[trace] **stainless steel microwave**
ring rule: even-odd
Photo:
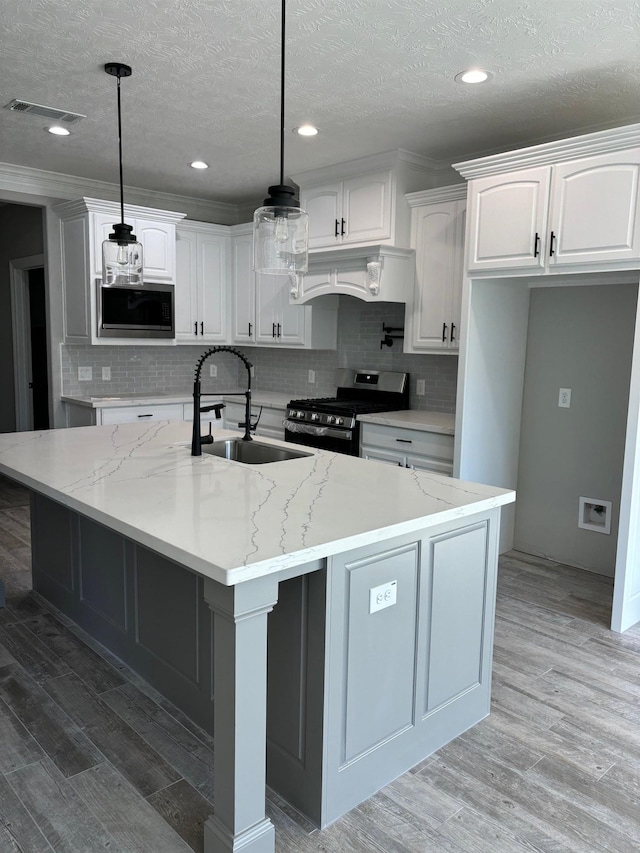
[[[96,283],[97,326],[97,337],[166,338],[175,338],[175,299],[174,286],[169,284],[145,284],[133,286],[106,286],[97,278]]]

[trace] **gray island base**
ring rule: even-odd
[[[176,444],[175,472],[166,456],[148,455],[160,436],[146,437],[141,425],[127,425],[128,441],[118,460],[106,462],[104,445],[81,466],[85,473],[54,471],[33,462],[33,441],[26,454],[19,436],[0,437],[0,471],[32,488],[33,588],[132,667],[215,738],[214,811],[205,824],[205,853],[274,853],[275,829],[265,814],[265,781],[322,829],[489,713],[491,664],[500,506],[513,500],[513,493],[430,475],[418,475],[324,452],[302,462],[294,476],[291,462],[272,464],[270,474],[245,471],[249,467],[214,459],[191,461]],[[266,476],[272,503],[280,488],[286,491],[287,518],[300,529],[291,500],[311,483],[317,518],[334,479],[339,494],[347,488],[341,478],[358,472],[362,480],[359,510],[371,515],[369,536],[342,537],[337,515],[331,546],[316,543],[281,557],[288,526],[284,518],[274,535],[282,550],[257,571],[248,560],[237,582],[228,583],[218,561],[205,573],[201,557],[224,532],[213,514],[208,517],[210,540],[192,524],[188,536],[200,543],[176,560],[177,545],[193,505],[178,511],[186,470],[193,493],[193,477],[205,475],[214,495],[219,471],[228,490],[219,497],[228,504],[234,494],[233,477],[241,478],[247,516],[254,522],[264,500],[256,490]],[[182,531],[151,536],[140,519],[115,512],[118,479],[125,491],[141,487],[157,511],[171,493],[170,511]],[[399,511],[395,480],[406,490],[419,487],[423,505],[411,519],[381,528],[374,508],[384,502],[382,484],[391,497],[381,512]],[[115,428],[90,427],[56,433],[101,433],[112,450]],[[254,523],[249,538],[259,557],[261,553]],[[141,467],[147,467],[146,484],[140,487]],[[450,495],[453,490],[460,492],[455,507]],[[308,499],[304,505],[308,524],[311,511]],[[95,473],[109,465],[110,476]],[[344,500],[355,500],[353,488]]]

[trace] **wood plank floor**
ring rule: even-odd
[[[317,831],[276,795],[269,791],[267,812],[276,825],[277,853],[504,853],[516,851],[637,853],[640,849],[640,629],[617,635],[608,630],[613,585],[606,578],[513,552],[501,558],[491,716],[323,831]],[[26,492],[0,478],[0,574],[7,586],[7,607],[0,611],[0,853],[105,853],[186,853],[203,850],[203,822],[211,810],[213,741],[125,666],[30,591],[29,518]]]

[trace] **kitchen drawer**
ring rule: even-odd
[[[169,404],[141,406],[112,407],[99,409],[101,416],[100,423],[105,424],[131,423],[140,421],[183,420],[183,404]]]
[[[409,455],[419,455],[442,460],[450,464],[452,463],[454,451],[454,435],[419,430],[398,428],[375,424],[361,423],[361,445],[399,452]]]

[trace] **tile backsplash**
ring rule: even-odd
[[[361,368],[409,372],[411,376],[411,408],[451,413],[455,411],[458,357],[453,355],[410,355],[402,353],[402,340],[395,340],[392,347],[381,346],[383,324],[396,328],[404,326],[404,305],[393,303],[364,303],[351,297],[340,296],[337,350],[299,350],[258,347],[239,348],[255,365],[254,387],[258,390],[282,392],[291,397],[317,397],[335,394],[335,370],[340,367]],[[195,364],[205,347],[189,346],[91,346],[61,345],[61,360],[64,395],[107,395],[138,392],[191,393]],[[206,366],[203,373],[203,390],[222,391],[244,385],[243,366],[229,355],[221,354],[211,359],[218,367],[217,378],[210,378]],[[78,381],[78,367],[91,367],[91,381]],[[425,380],[425,396],[416,396],[417,379]],[[111,367],[111,381],[102,381],[102,367]],[[309,370],[315,371],[315,384],[308,381]]]

